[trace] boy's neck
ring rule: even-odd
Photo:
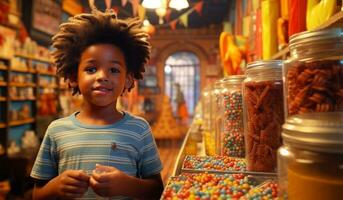
[[[78,113],[76,117],[81,123],[93,125],[107,125],[112,124],[118,121],[123,117],[124,113],[119,111],[114,107],[108,108],[100,108],[96,109],[92,108],[91,110],[88,106],[83,105],[81,108],[80,112]]]

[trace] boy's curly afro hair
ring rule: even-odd
[[[60,30],[52,39],[52,45],[56,50],[52,53],[57,69],[58,75],[69,81],[74,81],[77,77],[78,66],[80,61],[81,53],[89,46],[95,44],[112,44],[121,49],[124,55],[128,73],[133,75],[133,79],[142,79],[144,71],[145,71],[144,66],[150,57],[150,44],[147,40],[149,35],[141,29],[141,22],[138,18],[118,19],[115,13],[108,10],[105,12],[100,12],[93,6],[91,14],[85,13],[69,18],[67,22],[60,25]],[[79,93],[78,88],[74,88],[73,94]],[[133,84],[129,90],[135,86]]]

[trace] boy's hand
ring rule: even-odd
[[[89,179],[90,177],[82,170],[66,170],[55,179],[53,184],[56,190],[57,196],[63,199],[67,199],[72,198],[70,199],[82,197],[85,192],[87,191],[89,184]]]
[[[90,186],[97,195],[109,197],[110,196],[122,195],[126,187],[125,184],[126,186],[125,179],[126,181],[129,176],[121,171],[113,167],[111,167],[100,165],[97,164],[95,169],[92,174],[89,182]]]

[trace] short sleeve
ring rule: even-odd
[[[143,143],[144,145],[142,149],[142,156],[139,164],[140,168],[140,175],[142,178],[146,177],[160,173],[162,169],[162,165],[157,147],[157,146],[153,137],[152,134],[150,126],[149,127],[143,136]]]
[[[41,144],[40,149],[38,153],[33,167],[30,176],[35,179],[44,180],[49,180],[58,175],[58,171],[56,159],[56,151],[54,143],[49,133],[49,127],[48,129]]]

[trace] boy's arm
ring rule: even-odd
[[[35,183],[33,191],[32,198],[33,200],[48,199],[57,199],[57,194],[54,194],[54,191],[52,186],[51,185],[50,181],[35,180]]]

